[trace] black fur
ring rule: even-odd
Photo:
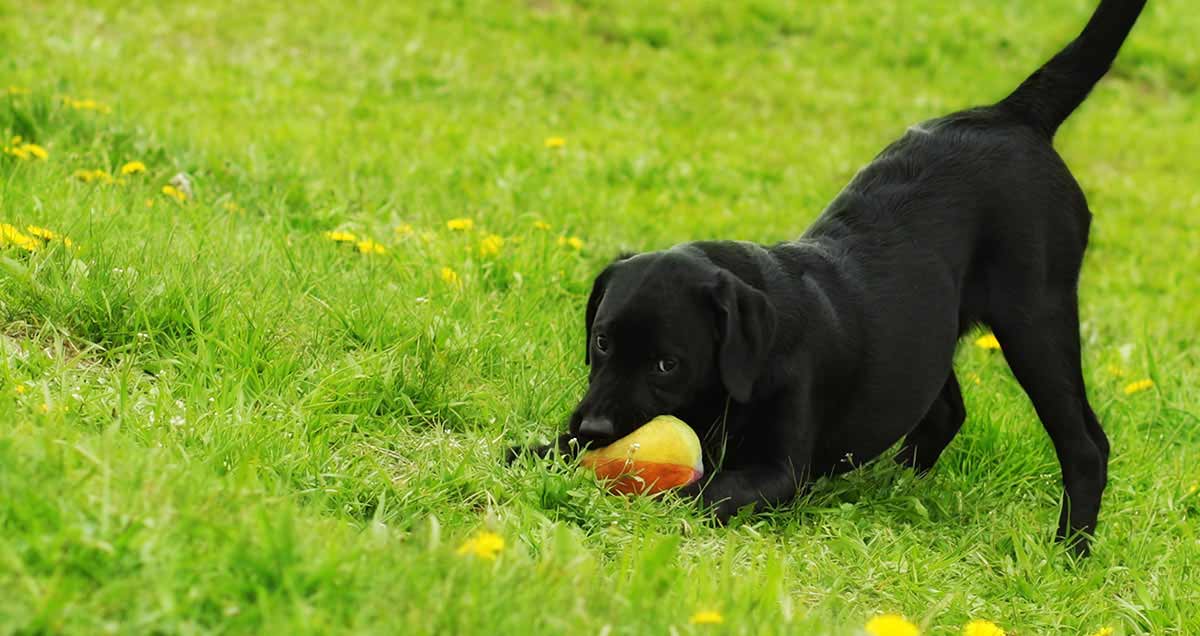
[[[994,329],[1014,374],[1031,399],[1058,453],[1065,492],[1057,536],[1086,554],[1105,486],[1109,444],[1087,399],[1081,370],[1076,285],[1092,219],[1083,193],[1051,143],[1054,132],[1106,72],[1144,4],[1144,0],[1104,0],[1080,36],[997,105],[959,112],[914,126],[861,171],[800,239],[768,247],[738,242],[699,242],[617,260],[597,277],[586,312],[590,385],[557,446],[567,452],[582,442],[601,444],[626,434],[655,415],[673,413],[694,427],[706,441],[706,463],[724,453],[724,462],[705,485],[690,488],[724,520],[747,504],[774,505],[789,501],[813,477],[840,473],[873,459],[903,439],[897,460],[920,471],[929,471],[966,416],[951,362],[960,336],[979,322]]]

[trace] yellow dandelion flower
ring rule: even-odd
[[[11,85],[7,87],[6,92],[10,95],[27,95],[31,93],[31,89],[24,87],[13,86]]]
[[[1154,382],[1149,379],[1137,380],[1126,385],[1123,389],[1124,395],[1131,395],[1148,390],[1154,387]]]
[[[147,169],[145,164],[140,161],[130,161],[121,166],[119,171],[121,175],[126,176],[136,174],[145,173]]]
[[[724,618],[720,612],[712,610],[703,610],[695,613],[690,617],[689,622],[695,625],[714,625],[723,624]]]
[[[48,159],[48,151],[43,147],[36,144],[27,143],[22,147],[34,158],[44,160]]]
[[[1115,377],[1124,377],[1128,374],[1124,369],[1119,366],[1115,364],[1108,364],[1106,367],[1106,371],[1111,375]]]
[[[329,240],[336,242],[349,243],[357,243],[359,239],[353,233],[342,231],[327,231],[322,233],[322,236]]]
[[[1090,636],[1111,636],[1114,632],[1113,628],[1109,627],[1103,627]]]
[[[576,251],[582,250],[584,243],[580,238],[573,236],[560,236],[557,240],[558,246],[568,247]]]
[[[1001,347],[999,342],[993,333],[989,333],[978,338],[974,342],[975,346],[987,350],[999,350]]]
[[[34,236],[48,241],[51,240],[56,240],[62,237],[61,235],[49,229],[32,225],[28,225],[25,231]]]
[[[356,247],[359,252],[363,254],[382,254],[387,252],[385,246],[371,239],[365,239],[356,243]]]
[[[414,227],[410,224],[405,223],[397,226],[394,229],[395,234],[400,237],[407,236],[414,233]]]
[[[75,110],[81,110],[94,111],[103,113],[107,113],[111,112],[111,108],[107,105],[90,98],[78,99],[64,96],[62,100],[65,105]]]
[[[963,636],[1005,636],[1005,631],[994,623],[984,620],[972,620],[964,626],[963,632]]]
[[[185,202],[187,199],[187,195],[181,190],[172,185],[163,185],[161,191],[163,194],[181,203]]]
[[[86,183],[101,182],[106,184],[110,184],[114,182],[113,177],[106,171],[98,168],[94,170],[76,170],[71,177]]]
[[[41,248],[42,244],[39,240],[24,233],[16,227],[6,223],[0,223],[0,247],[5,247],[10,245],[15,246],[30,252],[34,252]]]
[[[455,218],[447,221],[446,225],[448,229],[455,231],[469,231],[473,229],[474,223],[472,219],[468,218]]]
[[[558,136],[547,137],[544,141],[544,146],[547,148],[563,148],[566,144],[566,139],[562,137]]]
[[[26,393],[27,388],[23,385],[19,384],[14,387],[14,391],[18,394],[22,394]]]
[[[505,541],[500,535],[489,531],[482,531],[464,542],[457,550],[458,555],[469,555],[493,561],[505,547]]]
[[[46,160],[48,157],[48,151],[43,147],[37,144],[29,143],[20,143],[20,136],[13,138],[12,145],[3,147],[4,153],[22,160]]]
[[[45,403],[42,403],[39,408],[42,413],[46,414],[50,412],[50,408],[49,404]]]
[[[461,280],[457,272],[455,272],[451,267],[443,267],[440,272],[441,279],[445,282],[452,285],[460,285]]]
[[[504,243],[504,239],[500,235],[490,234],[482,239],[479,246],[479,251],[482,256],[495,256],[499,254]]]
[[[872,636],[919,636],[920,632],[917,626],[907,620],[902,616],[895,614],[884,614],[871,619],[865,626],[865,631]]]
[[[548,231],[551,229],[551,225],[544,221],[540,220],[536,220],[533,224],[533,228],[543,231]]]

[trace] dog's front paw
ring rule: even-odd
[[[706,484],[701,480],[675,490],[676,495],[686,500],[694,500],[702,510],[711,515],[719,525],[725,525],[737,512],[737,508],[729,497],[719,493],[719,488],[715,488],[710,484]]]
[[[675,489],[674,492],[678,497],[685,499],[696,499],[700,497],[703,489],[703,480],[698,480],[687,485]]]

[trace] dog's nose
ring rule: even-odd
[[[582,436],[605,439],[610,438],[614,435],[615,430],[612,420],[606,417],[586,417],[581,421],[579,431]]]

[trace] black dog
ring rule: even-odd
[[[723,442],[723,463],[704,487],[692,487],[723,521],[748,504],[774,505],[789,501],[812,477],[842,473],[878,456],[903,437],[898,462],[927,472],[960,428],[966,413],[951,362],[960,336],[980,322],[994,329],[1011,369],[1031,399],[1055,447],[1062,471],[1065,494],[1057,535],[1085,555],[1096,524],[1107,473],[1109,443],[1087,399],[1080,363],[1077,281],[1092,219],[1083,192],[1051,144],[1055,131],[1107,71],[1146,1],[1103,0],[1081,35],[998,104],[959,112],[915,126],[857,174],[801,239],[768,247],[738,242],[698,242],[618,259],[596,278],[586,310],[590,386],[556,446],[567,453],[581,445],[604,445],[659,414],[674,414],[696,428],[701,437]],[[713,463],[716,449],[706,447],[706,463]]]

